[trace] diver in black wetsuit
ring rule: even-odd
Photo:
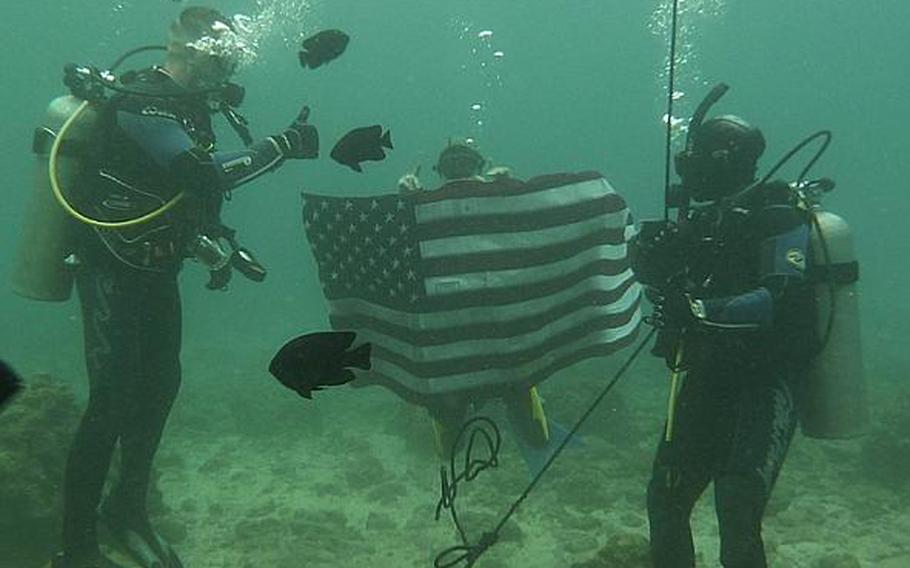
[[[813,286],[805,276],[809,252],[810,228],[807,215],[795,205],[788,183],[772,182],[739,194],[755,180],[756,164],[766,145],[761,132],[738,117],[727,115],[701,122],[704,113],[692,122],[686,150],[677,155],[676,167],[685,197],[676,223],[655,222],[652,230],[643,225],[634,254],[633,266],[654,304],[653,320],[660,330],[654,352],[685,373],[674,411],[659,444],[648,491],[651,549],[656,568],[687,568],[696,565],[689,521],[693,506],[709,484],[713,481],[721,544],[721,563],[728,568],[766,567],[761,531],[763,514],[797,424],[796,401],[816,344]]]
[[[242,248],[229,257],[212,244],[225,234],[218,218],[224,194],[291,159],[313,159],[319,154],[317,129],[306,123],[308,108],[286,130],[235,152],[217,152],[210,118],[212,97],[233,73],[236,61],[231,52],[234,30],[230,20],[211,8],[187,8],[172,26],[165,65],[132,73],[126,88],[100,106],[94,140],[90,148],[71,148],[83,162],[82,173],[67,189],[75,209],[95,220],[113,222],[139,218],[156,209],[159,213],[146,222],[113,229],[90,223],[79,226],[77,285],[83,313],[85,352],[91,394],[68,457],[64,487],[63,552],[54,559],[55,568],[103,568],[117,565],[100,553],[96,527],[98,516],[124,550],[143,566],[170,568],[183,566],[174,551],[151,527],[146,508],[152,462],[180,383],[181,309],[177,278],[184,258],[196,256],[218,275],[232,262],[242,270],[256,270],[255,263]],[[122,449],[119,477],[98,511],[115,445]]]

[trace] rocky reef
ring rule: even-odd
[[[81,408],[72,391],[64,381],[50,375],[39,373],[25,379],[25,388],[5,410],[0,419],[0,521],[0,560],[11,562],[2,566],[27,566],[41,564],[59,548],[60,521],[62,513],[62,487],[66,457],[81,414]],[[149,512],[154,517],[166,517],[167,508],[158,487],[159,469],[154,469],[148,499]],[[181,526],[165,523],[160,530],[175,543],[183,539]],[[114,456],[109,482],[115,481],[118,475],[119,451]]]
[[[79,417],[79,409],[72,393],[63,382],[45,374],[37,374],[25,379],[26,387],[0,417],[0,504],[0,558],[11,561],[9,565],[28,566],[38,558],[47,558],[56,547],[61,506],[61,486],[67,449]]]

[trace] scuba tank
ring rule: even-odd
[[[31,193],[22,222],[22,231],[11,279],[13,293],[27,298],[46,301],[63,302],[70,298],[73,285],[73,271],[67,260],[73,251],[75,234],[79,224],[59,206],[53,195],[48,172],[50,150],[57,135],[63,125],[76,111],[83,101],[71,95],[57,97],[49,104],[43,125],[36,129],[32,149],[36,156]],[[58,177],[68,185],[73,185],[80,175],[80,159],[72,154],[92,136],[96,113],[88,107],[69,129],[66,146],[57,159]]]
[[[833,213],[820,209],[817,199],[809,198],[812,205],[811,253],[812,261],[808,273],[815,284],[818,335],[821,339],[821,349],[811,364],[801,407],[801,427],[805,436],[822,439],[847,439],[863,434],[868,422],[868,412],[861,342],[858,287],[859,271],[854,249],[852,231],[844,219]]]
[[[74,189],[78,194],[78,182],[84,178],[85,157],[95,135],[100,105],[104,103],[106,90],[128,94],[147,94],[134,91],[111,72],[130,56],[146,51],[167,49],[163,46],[145,46],[130,51],[122,56],[105,72],[92,67],[69,64],[64,69],[64,82],[73,94],[56,98],[49,106],[45,123],[35,131],[33,150],[38,158],[35,167],[32,194],[25,214],[20,245],[11,278],[11,285],[14,293],[27,298],[48,301],[67,301],[71,295],[73,284],[73,267],[78,261],[74,254],[76,236],[82,224],[115,228],[138,225],[161,215],[177,204],[183,196],[182,192],[159,208],[134,219],[114,222],[101,221],[85,216],[72,207],[61,188]],[[209,289],[224,289],[230,278],[230,269],[234,268],[253,281],[263,281],[266,271],[246,248],[240,247],[233,237],[234,232],[218,222],[217,227],[231,246],[232,252],[229,256],[217,241],[202,235],[204,247],[201,256],[197,256],[212,272]],[[241,139],[248,145],[252,140],[246,121],[234,108],[242,102],[244,91],[238,84],[226,83],[218,87],[189,92],[184,95],[166,95],[161,98],[208,95],[217,102],[218,109]],[[212,262],[211,255],[217,252],[231,262]]]

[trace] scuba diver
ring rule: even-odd
[[[448,460],[454,450],[458,435],[471,407],[478,407],[491,399],[500,399],[505,407],[507,418],[516,435],[516,441],[530,474],[534,475],[543,467],[550,455],[567,434],[565,429],[546,417],[542,399],[536,387],[523,384],[513,384],[491,390],[483,390],[468,392],[457,392],[429,397],[422,401],[433,421],[437,454],[443,459]],[[489,162],[470,142],[450,141],[441,151],[433,168],[442,180],[442,185],[437,190],[467,182],[508,182],[511,178],[511,171],[505,166],[489,167]],[[426,190],[417,176],[419,171],[403,175],[398,182],[399,193],[407,194]]]
[[[434,169],[444,183],[467,180],[484,181],[493,181],[510,177],[512,172],[508,167],[502,166],[489,167],[489,162],[473,145],[466,142],[451,142],[440,152]],[[397,186],[399,192],[405,194],[425,190],[425,186],[419,178],[420,166],[413,172],[405,174],[398,179]]]
[[[720,85],[703,102],[691,119],[686,148],[675,156],[675,169],[681,181],[675,193],[678,220],[644,222],[633,248],[633,268],[654,306],[652,321],[659,331],[653,354],[664,357],[672,371],[685,377],[680,388],[671,387],[671,411],[657,450],[647,494],[652,557],[656,568],[693,567],[695,563],[690,517],[694,504],[713,481],[721,545],[721,563],[728,568],[751,568],[767,566],[761,533],[763,515],[797,425],[797,410],[810,365],[820,345],[816,324],[814,284],[806,271],[811,262],[810,214],[799,202],[791,185],[782,181],[756,181],[757,162],[765,149],[763,133],[738,116],[726,115],[703,120],[707,112],[728,87]]]
[[[70,264],[73,268],[83,314],[85,354],[90,385],[89,400],[70,449],[65,471],[62,550],[51,563],[54,568],[110,568],[118,565],[101,552],[96,525],[99,519],[121,550],[144,567],[174,568],[183,566],[175,551],[152,527],[146,505],[153,459],[181,381],[181,307],[177,278],[184,259],[195,258],[212,272],[211,288],[223,288],[233,268],[254,280],[261,280],[265,270],[233,239],[233,232],[219,223],[220,207],[229,192],[292,159],[316,159],[319,147],[317,129],[307,123],[308,107],[282,132],[254,143],[234,111],[239,87],[228,83],[242,55],[233,22],[214,9],[188,6],[171,26],[164,65],[125,73],[116,79],[107,72],[67,66],[67,84],[78,98],[86,100],[57,133],[45,126],[36,133],[35,152],[46,154],[50,143],[50,177],[63,207],[78,220]],[[217,151],[210,115],[220,109],[249,143],[241,151]],[[95,113],[88,139],[65,139],[70,124]],[[116,444],[121,448],[119,474],[99,508]],[[65,169],[55,166],[56,154],[80,167]],[[228,252],[221,243],[226,240],[234,251]]]

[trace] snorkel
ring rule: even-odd
[[[719,200],[725,209],[741,206],[770,181],[772,177],[800,151],[815,140],[823,138],[823,143],[797,177],[795,187],[810,186],[826,192],[833,188],[833,182],[825,179],[807,182],[806,177],[809,171],[826,151],[831,141],[832,135],[830,130],[821,130],[806,137],[790,150],[765,174],[739,191]],[[708,112],[729,90],[728,84],[720,83],[715,85],[697,107],[689,122],[685,149],[675,156],[677,172],[686,171],[698,158],[695,149],[695,133],[702,125]],[[686,192],[684,188],[677,184],[678,191]],[[682,197],[687,201],[688,195]]]
[[[724,96],[729,89],[728,85],[724,83],[718,83],[712,89],[698,105],[689,122],[686,141],[685,152],[692,152],[694,143],[693,136],[693,131],[699,128],[703,123],[708,111]]]
[[[724,83],[716,84],[697,106],[688,123],[685,145],[684,149],[674,155],[674,164],[677,175],[682,179],[683,183],[672,184],[667,194],[667,206],[685,209],[689,204],[695,192],[686,182],[686,178],[691,178],[695,173],[704,171],[703,158],[696,150],[696,134],[701,128],[709,111],[726,93],[729,89],[728,85]]]

